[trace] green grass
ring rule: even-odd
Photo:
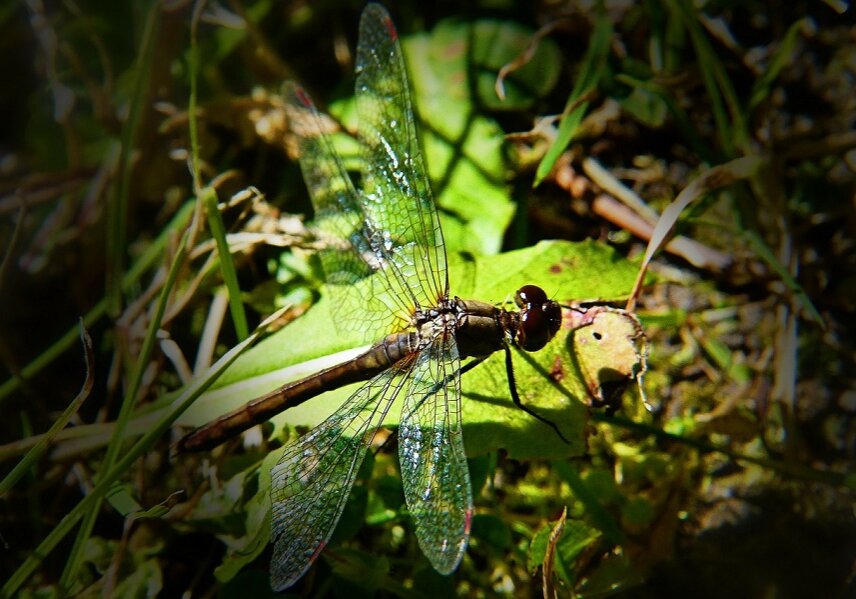
[[[557,422],[570,444],[511,404],[501,355],[463,375],[464,436],[476,507],[468,555],[451,578],[436,575],[421,555],[402,496],[394,434],[371,449],[332,542],[295,590],[320,595],[364,590],[399,596],[519,596],[540,592],[545,560],[551,586],[566,594],[698,592],[747,596],[778,593],[851,595],[853,470],[852,438],[853,262],[852,242],[853,136],[846,79],[854,44],[836,2],[764,14],[735,2],[696,4],[683,0],[649,0],[630,6],[561,16],[526,3],[469,3],[460,10],[401,2],[392,8],[407,57],[422,145],[449,253],[452,293],[506,305],[523,282],[542,284],[552,298],[577,308],[634,298],[647,342],[587,319],[599,311],[565,310],[566,327],[542,353],[513,355],[518,388],[524,401]],[[3,376],[0,405],[15,417],[0,423],[5,539],[3,596],[41,592],[137,594],[151,588],[164,594],[267,593],[270,472],[280,445],[325,418],[345,395],[326,396],[280,416],[261,446],[233,441],[202,457],[170,456],[177,435],[279,383],[282,374],[365,341],[338,335],[329,322],[330,297],[322,276],[307,198],[279,93],[285,76],[297,78],[335,118],[334,144],[350,170],[359,170],[361,144],[354,138],[353,55],[360,7],[260,0],[238,7],[90,4],[44,7],[6,3],[0,11],[0,63],[16,93],[3,96],[8,145],[0,175],[0,233],[5,249],[0,275]],[[589,408],[607,392],[596,386],[637,363],[645,354],[648,368],[617,405]],[[692,267],[671,241],[687,240],[728,257],[726,265]],[[597,202],[604,195],[619,199],[640,222]],[[698,556],[728,554],[727,570]],[[493,95],[500,71],[508,97]],[[275,326],[264,319],[284,305]],[[265,195],[238,193],[252,185]]]

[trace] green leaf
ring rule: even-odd
[[[111,488],[106,497],[109,504],[124,517],[136,512],[142,511],[142,507],[133,496],[128,485],[122,484],[117,484]]]
[[[597,529],[580,520],[569,519],[565,524],[561,534],[556,544],[556,559],[562,561],[562,567],[555,570],[558,572],[573,572],[575,561],[584,550],[601,538],[601,532]],[[543,565],[551,535],[556,524],[555,522],[547,522],[534,536],[529,548],[527,563],[530,571]],[[565,584],[572,585],[573,581],[565,578]]]
[[[694,151],[698,153],[705,161],[710,162],[714,161],[715,153],[699,134],[692,120],[681,105],[679,101],[668,88],[651,79],[641,80],[626,73],[617,73],[614,78],[617,82],[631,86],[634,90],[631,95],[635,94],[637,89],[661,102],[671,115],[674,122]],[[622,106],[636,117],[644,121],[640,115],[634,112],[633,107]]]
[[[503,132],[496,122],[475,112],[469,79],[468,46],[472,25],[448,20],[438,24],[432,32],[409,36],[402,41],[413,93],[414,106],[428,171],[440,212],[445,241],[450,252],[465,251],[480,254],[493,254],[499,250],[504,232],[510,222],[513,212],[506,182],[506,164],[502,149]]]
[[[576,520],[572,519],[567,522],[564,528],[563,533],[557,545],[558,552],[558,556],[565,564],[568,569],[571,569],[573,563],[585,549],[600,539],[601,533],[598,529],[591,526],[580,520]]]
[[[585,401],[588,392],[572,366],[567,330],[562,330],[546,348],[531,354],[514,351],[513,358],[518,392],[524,403],[559,426],[571,443],[566,445],[550,429],[515,406],[510,398],[502,354],[498,353],[462,377],[464,437],[468,455],[479,455],[502,447],[513,459],[578,455],[584,451]],[[550,296],[562,303],[581,298],[620,299],[630,293],[636,269],[607,246],[593,242],[543,242],[531,248],[468,261],[450,255],[450,277],[453,295],[497,303],[508,302],[519,287],[530,282],[542,286]],[[349,336],[336,334],[326,297],[302,317],[249,350],[218,381],[219,388],[209,392],[184,413],[180,423],[197,427],[288,381],[317,372],[321,367],[342,361],[363,349],[358,332]],[[323,421],[356,388],[352,386],[319,396],[274,418],[277,429],[284,424],[311,427]],[[385,424],[395,426],[398,421],[398,410],[393,406]]]
[[[600,497],[595,495],[595,489],[589,488],[588,484],[581,479],[577,471],[566,461],[554,463],[554,468],[559,475],[571,488],[576,498],[584,505],[587,515],[598,529],[603,532],[607,540],[612,543],[620,543],[624,541],[624,533],[609,511],[603,505]]]
[[[261,465],[259,471],[259,480],[257,492],[246,505],[246,534],[233,537],[219,537],[227,543],[227,551],[221,563],[215,570],[215,576],[219,581],[224,582],[231,580],[248,564],[255,560],[269,543],[271,530],[270,519],[271,504],[269,491],[271,482],[271,472],[281,456],[281,451],[274,451],[268,453]]]
[[[644,124],[652,128],[658,128],[662,126],[668,114],[668,107],[665,101],[661,97],[642,87],[635,87],[629,95],[621,99],[619,103],[626,112]]]
[[[515,22],[485,19],[475,22],[472,27],[471,70],[477,75],[475,88],[478,102],[487,110],[524,110],[529,108],[537,98],[548,94],[557,82],[561,67],[561,55],[555,43],[549,38],[540,39],[531,57],[518,68],[511,70],[503,81],[504,99],[500,99],[496,93],[495,85],[501,69],[513,63],[526,51],[533,40],[534,31]]]

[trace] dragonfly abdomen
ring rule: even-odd
[[[419,336],[415,333],[396,333],[388,336],[365,352],[348,361],[335,365],[310,376],[294,381],[264,395],[188,434],[179,441],[176,447],[179,452],[203,451],[215,447],[230,437],[261,423],[288,408],[296,406],[322,393],[353,383],[367,380],[391,367],[398,362],[419,350]]]

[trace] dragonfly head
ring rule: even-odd
[[[542,349],[555,335],[561,326],[562,316],[561,308],[557,302],[548,299],[545,292],[540,287],[533,285],[525,285],[518,290],[515,295],[515,302],[520,310],[519,324],[516,335],[516,341],[518,346],[527,351],[536,351]]]

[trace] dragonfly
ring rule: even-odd
[[[385,331],[385,336],[356,358],[285,385],[188,434],[178,444],[179,451],[202,450],[328,390],[359,382],[363,383],[330,417],[285,448],[271,475],[272,531],[271,586],[278,591],[296,584],[323,551],[343,511],[361,463],[388,411],[399,396],[403,396],[398,434],[398,453],[405,500],[421,550],[439,574],[450,574],[458,567],[468,543],[473,513],[473,501],[462,433],[460,376],[497,351],[503,351],[513,403],[563,436],[556,425],[522,403],[514,385],[511,348],[537,352],[555,336],[562,323],[561,307],[536,285],[524,285],[514,295],[517,312],[485,302],[450,297],[445,246],[437,210],[417,137],[409,85],[397,32],[385,8],[370,3],[362,14],[356,58],[356,102],[364,160],[359,192],[334,147],[327,125],[303,88],[289,81],[283,91],[291,128],[299,140],[299,160],[315,211],[315,226],[321,239],[327,241],[319,257],[331,290],[336,290],[336,326],[344,330]]]

